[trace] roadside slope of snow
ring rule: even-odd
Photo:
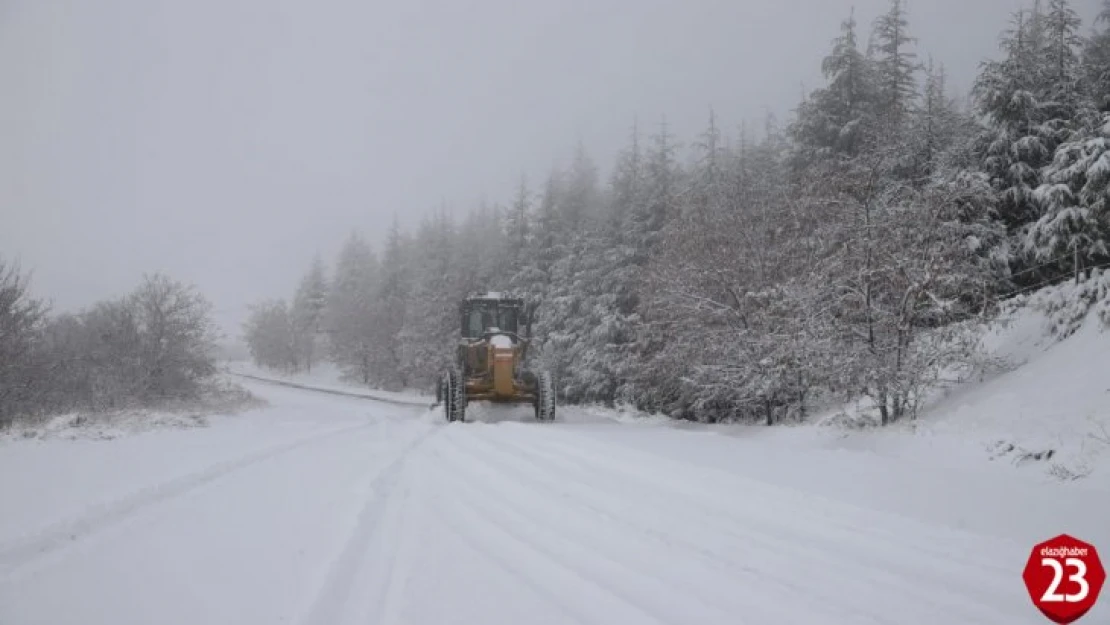
[[[672,428],[693,432],[708,432],[760,442],[770,449],[788,448],[800,453],[832,451],[878,456],[928,470],[935,468],[952,472],[954,477],[961,472],[1019,474],[1030,484],[1079,480],[1087,488],[1110,492],[1110,299],[1110,272],[1078,288],[1072,283],[1044,289],[1014,303],[1004,315],[985,330],[981,340],[987,356],[1005,361],[1002,370],[988,371],[937,393],[922,409],[918,418],[883,428],[844,428],[841,423],[857,421],[855,415],[866,415],[871,422],[878,418],[865,402],[833,408],[804,424],[785,424],[770,428],[754,425],[668,423]],[[594,409],[594,414],[604,415],[607,411]],[[656,417],[642,422],[660,423]]]
[[[1008,336],[999,337],[998,353],[1010,356],[1015,362],[1015,369],[979,383],[965,385],[930,407],[922,418],[922,433],[935,436],[972,438],[983,445],[990,457],[999,461],[1040,468],[1059,479],[1084,477],[1110,487],[1110,332],[1094,314],[1088,315],[1073,334],[1058,342],[1042,340],[1045,336],[1032,333],[1034,328],[1044,328],[1048,319],[1028,309],[1018,316]]]
[[[983,345],[992,356],[1006,360],[1011,369],[962,385],[931,405],[922,416],[920,431],[931,436],[973,440],[986,449],[989,459],[1028,468],[1036,473],[1063,480],[1083,478],[1103,486],[1110,486],[1110,276],[1110,272],[1096,269],[1089,278],[1077,284],[1069,280],[1013,299],[983,337]]]
[[[223,375],[205,381],[198,397],[186,400],[171,400],[144,407],[128,407],[100,410],[77,409],[70,412],[31,419],[20,419],[5,429],[0,429],[0,441],[30,438],[109,439],[167,429],[206,427],[211,420],[225,419],[265,406],[265,402]]]
[[[981,342],[987,354],[1004,362],[1005,368],[967,381],[945,391],[925,406],[916,422],[901,424],[886,430],[858,432],[843,438],[843,445],[909,459],[940,462],[959,468],[985,461],[1029,473],[1036,479],[1070,480],[1083,478],[1090,484],[1110,489],[1110,329],[1105,311],[1110,295],[1104,286],[1110,286],[1110,276],[1101,274],[1078,287],[1072,283],[1046,288],[1014,302],[985,332]]]

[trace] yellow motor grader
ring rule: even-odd
[[[536,306],[525,304],[523,299],[494,293],[466,297],[460,304],[461,335],[457,347],[455,363],[443,374],[437,387],[437,405],[442,404],[447,421],[465,422],[467,404],[472,401],[486,401],[500,403],[531,403],[537,420],[546,422],[554,420],[556,403],[554,387],[549,373],[531,366],[529,349],[532,341],[531,328]]]

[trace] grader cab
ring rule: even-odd
[[[553,421],[555,414],[555,392],[549,373],[530,366],[531,328],[535,307],[524,303],[523,299],[503,296],[497,292],[465,298],[459,305],[461,328],[454,365],[443,374],[437,390],[437,403],[442,404],[447,421],[465,421],[467,405],[472,401],[532,404],[537,421]]]

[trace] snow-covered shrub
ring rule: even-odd
[[[99,303],[80,313],[47,316],[41,307],[28,308],[32,303],[4,296],[4,287],[12,294],[21,283],[0,281],[0,338],[5,337],[4,325],[23,319],[19,345],[5,340],[7,354],[0,350],[0,425],[70,412],[114,411],[180,403],[192,405],[214,397],[210,381],[217,370],[215,363],[215,328],[210,316],[211,304],[192,287],[161,275],[148,276],[129,296]],[[233,393],[220,395],[220,403],[243,401]],[[30,324],[32,311],[37,315]]]
[[[1024,305],[1045,314],[1047,328],[1053,337],[1060,339],[1070,336],[1081,327],[1088,315],[1094,312],[1102,326],[1110,328],[1110,272],[1100,268],[1091,269],[1090,275],[1078,283],[1070,280],[1064,283],[1043,288],[1031,294],[1012,299],[1005,304],[1004,311],[1013,312]]]
[[[41,377],[45,372],[37,347],[45,312],[44,306],[29,293],[28,280],[16,266],[8,264],[0,258],[0,428],[5,427],[18,415],[37,410],[41,391]]]

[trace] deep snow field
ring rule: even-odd
[[[1110,560],[1110,430],[1110,330],[1103,331],[1094,312],[1062,342],[1049,335],[1045,314],[1027,307],[986,338],[996,353],[1010,357],[1014,369],[971,381],[935,399],[915,423],[859,432],[819,424],[779,427],[693,425],[598,408],[561,408],[556,424],[533,423],[529,408],[471,406],[472,423],[446,424],[425,395],[386,393],[387,402],[335,393],[384,396],[338,380],[334,368],[318,368],[312,376],[276,376],[235,362],[229,370],[283,381],[236,378],[268,405],[196,423],[163,420],[164,427],[93,424],[74,429],[61,424],[0,436],[0,624],[296,624],[783,623],[1015,624],[1048,622],[1030,602],[1020,575],[1033,544],[1065,532],[1096,544]],[[1110,623],[1110,594],[1106,592],[1081,623]]]

